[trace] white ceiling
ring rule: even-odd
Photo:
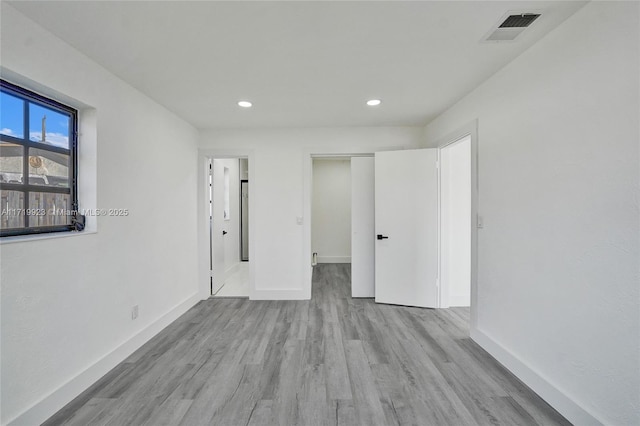
[[[539,1],[449,2],[429,1],[341,2],[229,2],[195,1],[119,2],[109,1],[89,2],[27,1],[10,4],[106,68],[200,129],[223,127],[275,127],[424,125],[502,67],[580,8],[586,2]],[[507,11],[535,10],[542,10],[543,15],[513,42],[495,44],[480,42]],[[250,100],[255,107],[246,110],[237,106],[237,100]],[[370,98],[382,98],[382,105],[374,108],[364,104]]]

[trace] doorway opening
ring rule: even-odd
[[[249,199],[249,191],[248,158],[211,158],[209,162],[209,195],[209,248],[210,288],[212,297],[224,297],[245,298],[250,296],[249,275]]]
[[[439,152],[439,273],[439,308],[451,308],[447,312],[468,325],[468,329],[471,334],[477,329],[478,306],[477,291],[478,247],[478,233],[482,226],[482,221],[478,209],[478,121],[474,120],[456,131],[439,140],[437,144]]]
[[[440,307],[469,307],[471,302],[471,240],[472,218],[471,149],[471,136],[468,135],[445,146],[440,149],[440,294]]]
[[[351,188],[351,248],[350,267],[351,297],[374,297],[377,303],[434,308],[456,307],[452,311],[462,309],[461,317],[465,318],[472,330],[477,322],[476,302],[477,272],[477,235],[480,222],[477,210],[478,185],[477,180],[477,122],[475,121],[443,139],[432,148],[381,151],[374,154],[315,154],[311,151],[305,174],[309,196],[305,200],[305,212],[310,221],[307,225],[305,259],[311,259],[311,264],[322,266],[330,261],[335,262],[334,256],[323,253],[317,241],[319,230],[318,205],[334,207],[334,203],[318,201],[318,174],[321,161],[336,161],[350,159],[351,184],[345,179],[334,187]],[[309,295],[315,294],[315,287],[326,281],[327,275],[316,281],[318,266],[308,269]],[[356,294],[357,265],[363,266],[364,294]],[[365,172],[360,189],[354,189],[358,179],[357,164],[361,159]],[[360,198],[368,214],[358,216],[356,206]],[[449,207],[448,213],[442,211],[441,196]],[[460,149],[465,150],[464,163],[458,160]],[[464,168],[463,176],[447,167]],[[451,290],[445,287],[455,282],[463,284]],[[356,225],[369,222],[360,232]],[[441,174],[441,158],[444,163],[445,175]],[[449,275],[442,280],[442,272]],[[455,216],[442,216],[456,212]],[[357,253],[363,254],[359,262]],[[465,226],[456,226],[462,221]],[[440,188],[443,183],[449,187]]]
[[[311,248],[314,266],[312,295],[325,294],[329,294],[346,296],[350,295],[350,290],[345,284],[350,283],[351,269],[351,158],[347,156],[335,156],[331,157],[312,157],[312,189],[311,212]],[[319,286],[325,287],[320,290]]]
[[[311,156],[311,227],[312,281],[313,293],[321,285],[339,285],[340,288],[324,291],[323,294],[341,295],[346,298],[374,298],[374,251],[375,247],[374,226],[374,154],[334,154],[321,156]]]

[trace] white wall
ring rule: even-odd
[[[318,263],[350,263],[351,259],[351,181],[350,158],[336,158],[332,159],[313,159],[312,227],[312,252],[318,253]]]
[[[251,299],[308,299],[311,295],[311,229],[306,216],[310,215],[311,195],[311,154],[372,152],[379,150],[415,147],[420,143],[422,136],[421,128],[398,128],[377,127],[363,128],[237,129],[203,131],[200,144],[203,154],[211,155],[241,152],[248,152],[251,180],[251,243],[253,250],[250,255],[255,287],[251,294]],[[302,218],[302,224],[298,224],[298,218]],[[206,273],[201,272],[201,277],[206,277]],[[207,264],[201,261],[201,268]]]
[[[440,151],[441,207],[441,269],[442,296],[441,307],[458,306],[470,306],[471,258],[471,136],[467,137],[445,147]]]
[[[433,146],[438,139],[477,118],[479,127],[479,211],[484,219],[484,229],[479,230],[477,329],[471,335],[574,423],[640,424],[639,261],[638,181],[639,177],[639,3],[592,2],[426,127],[427,145]]]
[[[74,99],[77,104],[90,106],[97,123],[97,207],[102,208],[128,208],[129,217],[101,217],[97,219],[97,232],[59,238],[2,244],[1,319],[2,378],[1,383],[1,423],[5,424],[28,410],[16,424],[38,424],[87,387],[145,341],[197,301],[196,164],[198,134],[195,129],[117,78],[4,3],[2,7],[2,57],[3,77],[21,75],[20,82],[31,80]],[[96,169],[82,151],[87,133],[80,134],[80,167]],[[139,318],[132,322],[130,309],[139,304]]]

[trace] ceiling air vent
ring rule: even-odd
[[[519,35],[537,19],[542,15],[540,13],[526,12],[518,12],[510,11],[501,18],[500,23],[497,27],[494,27],[484,39],[486,41],[493,42],[508,41],[512,41]]]
[[[500,26],[500,28],[526,28],[540,16],[540,14],[521,14],[517,15],[512,15],[508,16]]]

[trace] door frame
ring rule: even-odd
[[[470,137],[471,163],[471,249],[471,261],[470,270],[471,274],[470,291],[470,328],[475,329],[477,325],[477,305],[478,301],[477,292],[478,258],[478,226],[479,222],[478,203],[479,184],[478,175],[478,120],[476,119],[461,127],[457,130],[436,141],[435,145],[438,150],[438,205],[438,286],[439,290],[438,299],[439,306],[442,306],[442,283],[441,279],[442,275],[442,205],[441,201],[442,185],[441,168],[442,149],[457,142],[462,139],[468,136]]]
[[[198,293],[201,300],[207,300],[210,296],[210,269],[209,228],[209,209],[208,178],[209,174],[208,161],[215,159],[224,159],[247,158],[249,162],[249,176],[253,176],[254,184],[256,180],[255,171],[255,156],[253,150],[225,150],[204,148],[198,150],[197,167],[197,205],[198,233],[197,237],[198,251]],[[250,232],[249,237],[249,280],[250,300],[255,292],[255,260],[255,253],[254,240]],[[249,209],[249,228],[255,230],[255,209]],[[255,184],[249,186],[249,197],[254,199]]]

